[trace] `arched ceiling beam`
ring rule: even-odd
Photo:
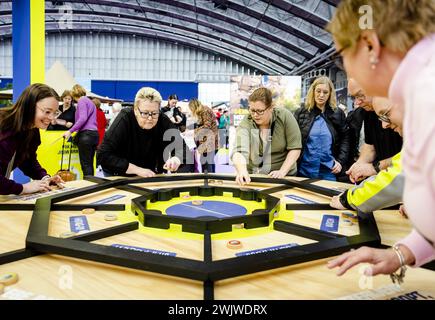
[[[272,5],[284,11],[289,12],[295,16],[311,23],[319,28],[323,29],[328,22],[328,20],[314,13],[307,10],[307,9],[290,2],[282,0],[273,0]]]
[[[181,10],[189,11],[193,14],[197,13],[205,18],[209,17],[226,23],[232,26],[236,26],[250,32],[254,31],[255,27],[245,23],[239,19],[235,19],[226,15],[204,8],[184,3],[171,0],[162,0],[151,2],[146,2],[147,6],[133,4],[129,2],[108,1],[92,0],[87,0],[86,3],[91,4],[134,10],[138,13],[144,11],[162,15],[163,16],[170,17]],[[316,50],[311,52],[306,50],[302,46],[285,40],[281,37],[275,37],[273,34],[260,30],[255,33],[269,40],[271,44],[276,43],[280,43],[285,47],[306,58],[311,58],[316,54]],[[315,47],[328,47],[324,43],[315,38],[309,39],[310,35],[304,33],[304,38],[298,37],[304,42],[309,43],[313,40]],[[291,34],[292,27],[281,22],[280,25],[286,32]],[[157,4],[165,4],[169,7],[173,8],[171,11],[159,9]],[[179,15],[173,18],[187,20],[189,17],[185,15]],[[84,3],[71,0],[63,1],[63,2],[83,4]],[[227,32],[228,28],[222,30],[222,32]]]
[[[239,62],[254,69],[267,70],[273,70],[274,73],[284,74],[290,72],[288,66],[274,62],[269,56],[253,52],[242,54],[233,48],[238,44],[232,43],[228,43],[224,46],[222,41],[217,39],[213,39],[208,36],[197,38],[194,33],[183,31],[177,33],[172,31],[164,30],[159,30],[143,26],[124,25],[119,23],[109,23],[106,21],[71,21],[75,27],[72,30],[68,29],[59,30],[57,22],[50,21],[46,22],[46,31],[50,33],[63,33],[73,31],[76,29],[80,31],[84,29],[98,33],[100,31],[117,31],[112,33],[119,33],[120,30],[132,30],[128,34],[140,36],[143,32],[147,38],[150,38],[150,32],[162,32],[168,35],[169,42],[171,36],[186,37],[191,41],[195,41],[199,44],[203,44],[212,52],[216,55],[223,55],[234,61]],[[1,33],[9,37],[12,30],[11,25],[0,26]],[[203,49],[200,45],[196,45],[192,47]],[[180,43],[180,39],[170,41]],[[227,53],[222,52],[223,48]],[[92,28],[87,27],[92,26]]]
[[[99,22],[101,23],[94,22],[92,23],[76,23],[74,30],[64,30],[61,32],[73,31],[81,32],[90,31],[97,33],[128,34],[132,36],[143,36],[151,39],[153,35],[158,39],[162,39],[168,42],[180,44],[181,43],[186,46],[202,50],[207,49],[206,51],[218,55],[224,56],[230,60],[234,61],[238,61],[242,64],[253,69],[257,69],[263,71],[267,74],[281,74],[288,73],[288,70],[282,68],[268,61],[261,59],[254,55],[252,57],[246,55],[242,56],[238,53],[233,51],[227,47],[223,46],[217,41],[211,42],[207,42],[202,39],[196,39],[184,34],[176,34],[162,30],[151,29],[143,27],[127,26],[108,25],[107,23]],[[57,24],[48,22],[46,28],[47,32],[57,33],[60,31],[52,24]]]
[[[158,25],[162,25],[176,29],[192,32],[196,32],[201,35],[219,40],[248,51],[260,54],[260,51],[269,51],[271,55],[270,54],[267,58],[274,61],[279,64],[283,62],[283,67],[290,69],[296,65],[300,65],[301,61],[294,60],[291,55],[286,54],[282,51],[272,50],[271,47],[259,42],[253,42],[254,49],[248,49],[244,47],[239,43],[249,42],[249,38],[231,31],[225,30],[212,24],[190,21],[189,22],[193,23],[197,26],[200,25],[209,29],[208,32],[201,31],[197,28],[194,30],[185,23],[178,19],[177,21],[181,21],[180,23],[168,22],[154,19],[115,13],[94,11],[92,16],[105,17],[109,17],[121,20],[127,24],[131,21],[142,24],[146,22],[152,23]],[[73,10],[73,16],[89,16],[86,11],[80,10]],[[55,15],[60,14],[51,8],[45,12],[51,15]],[[234,39],[226,37],[227,34],[234,38],[240,39],[238,41],[234,41]],[[280,59],[274,58],[276,57],[280,57]],[[141,25],[135,24],[137,26]]]

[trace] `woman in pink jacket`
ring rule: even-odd
[[[405,1],[387,0],[383,1],[371,0],[343,0],[327,28],[332,33],[337,51],[341,56],[348,77],[354,78],[364,89],[368,95],[388,97],[398,106],[386,112],[381,116],[396,125],[403,125],[404,136],[403,165],[405,176],[404,204],[408,215],[414,226],[412,233],[394,245],[392,249],[376,249],[364,247],[344,254],[328,263],[329,268],[340,267],[337,274],[341,275],[354,265],[363,262],[371,263],[371,267],[366,270],[366,275],[391,274],[395,278],[402,278],[406,269],[405,265],[416,267],[435,259],[435,138],[435,100],[433,96],[435,80],[435,0],[411,0]],[[393,274],[399,267],[401,272],[399,276]]]

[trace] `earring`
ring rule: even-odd
[[[372,70],[376,69],[376,65],[379,61],[377,57],[371,57],[370,60],[371,68]]]

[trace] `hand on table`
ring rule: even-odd
[[[391,274],[400,268],[400,261],[396,253],[391,249],[377,249],[366,247],[361,247],[361,248],[347,252],[332,260],[328,261],[327,267],[331,269],[336,267],[340,267],[336,274],[339,276],[343,275],[347,270],[360,263],[369,263],[373,264],[365,270],[364,274],[367,276],[372,276],[380,274]],[[405,258],[406,262],[412,259],[409,255],[409,249],[403,250],[404,246],[399,246]]]
[[[340,201],[340,196],[343,194],[339,194],[341,195],[333,196],[332,198],[329,205],[333,208],[340,210],[345,210],[348,208],[346,208],[342,205]]]
[[[243,185],[248,184],[252,181],[251,180],[249,176],[249,174],[246,170],[239,173],[238,174],[237,172],[235,181],[236,181],[238,185]]]
[[[269,174],[270,177],[273,178],[283,178],[285,177],[287,173],[281,170],[274,170],[276,171],[271,171]]]
[[[367,177],[378,174],[371,163],[355,162],[349,169],[346,173],[349,177],[352,183],[355,183],[366,178]]]
[[[23,185],[23,189],[21,193],[22,194],[28,194],[40,192],[44,192],[51,191],[48,180],[34,180]]]
[[[50,185],[55,185],[62,189],[66,186],[64,186],[65,181],[58,175],[55,175],[51,177],[50,178],[48,175],[46,179],[45,177],[41,180],[49,182],[48,183],[50,187]]]
[[[155,173],[151,170],[144,168],[138,168],[138,170],[136,172],[137,175],[143,177],[148,178],[146,177],[151,177],[155,176]]]

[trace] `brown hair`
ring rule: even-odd
[[[266,109],[272,107],[272,100],[273,102],[272,96],[272,92],[268,89],[264,87],[260,87],[262,88],[258,88],[252,92],[248,99],[248,101],[252,102],[256,102],[258,101],[262,102],[266,105]]]
[[[72,95],[70,90],[64,90],[64,91],[61,96],[62,97],[60,97],[62,101],[65,97],[70,96],[72,99]]]
[[[313,109],[316,105],[315,100],[315,89],[317,85],[321,84],[325,84],[329,86],[330,94],[326,104],[327,105],[329,104],[333,110],[335,110],[337,105],[336,99],[336,95],[334,86],[332,82],[329,78],[325,76],[321,76],[314,80],[309,89],[306,98],[305,103],[305,107],[309,110]]]
[[[12,106],[0,108],[0,141],[9,133],[20,135],[20,145],[17,151],[17,160],[21,161],[27,157],[28,147],[32,143],[34,143],[39,135],[39,129],[35,129],[34,125],[36,110],[36,106],[37,102],[43,99],[52,97],[59,101],[59,97],[55,90],[44,84],[36,83],[27,87],[21,94],[17,100]]]
[[[342,48],[347,47],[354,48],[363,29],[360,25],[365,17],[369,18],[368,13],[372,13],[373,28],[380,39],[381,43],[393,51],[401,53],[405,53],[415,44],[426,36],[435,32],[435,1],[431,0],[342,0],[337,8],[333,17],[325,29],[330,32],[336,41]]]
[[[97,109],[100,109],[101,105],[101,101],[97,98],[93,98],[92,101],[95,105]]]

